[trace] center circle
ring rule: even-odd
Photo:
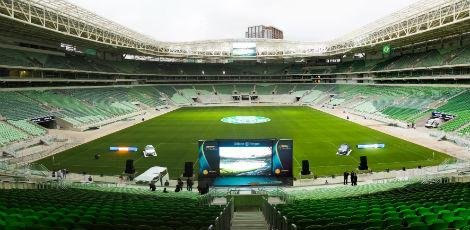
[[[229,117],[225,117],[220,120],[225,123],[236,124],[255,124],[268,122],[272,119],[266,117],[258,116],[231,116]]]

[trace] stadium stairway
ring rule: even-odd
[[[247,211],[245,212],[241,211],[243,212],[235,212],[232,221],[231,230],[267,230],[268,226],[264,219],[263,215],[262,213],[258,211],[252,212]]]

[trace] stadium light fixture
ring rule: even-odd
[[[138,148],[136,147],[113,147],[115,146],[109,148],[110,151],[127,152],[137,152],[138,150]]]
[[[359,149],[363,149],[376,148],[374,149],[379,148],[384,148],[385,146],[385,144],[358,144],[357,147]]]

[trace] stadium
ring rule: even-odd
[[[178,230],[267,229],[271,230],[332,229],[430,229],[470,229],[470,0],[420,0],[358,28],[350,28],[341,36],[325,41],[299,41],[284,39],[282,32],[273,27],[263,27],[262,37],[251,37],[251,26],[245,37],[188,41],[164,41],[134,30],[68,0],[0,0],[0,199],[0,229],[143,229]]]

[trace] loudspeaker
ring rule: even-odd
[[[128,159],[127,161],[126,159],[126,164],[125,173],[128,174],[133,174],[135,173],[135,169],[133,164],[133,160],[132,159]]]
[[[368,170],[367,156],[361,156],[360,159],[360,164],[358,168],[360,170]]]
[[[301,175],[310,175],[311,171],[310,173],[309,166],[309,161],[307,160],[302,160],[302,168]]]
[[[192,177],[193,175],[193,162],[185,162],[185,169],[183,175],[183,177]]]

